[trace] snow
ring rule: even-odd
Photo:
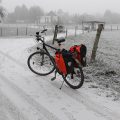
[[[25,38],[0,38],[0,95],[1,97],[0,102],[0,120],[120,120],[120,103],[118,99],[118,101],[114,101],[108,97],[105,97],[103,91],[104,91],[106,95],[106,90],[97,88],[90,88],[90,86],[97,86],[96,82],[90,82],[89,79],[85,79],[85,83],[84,83],[83,87],[78,90],[72,90],[65,83],[61,91],[59,88],[61,86],[62,80],[60,76],[54,81],[49,80],[53,77],[53,74],[43,77],[36,75],[30,71],[27,65],[27,58],[31,53],[30,48],[36,44],[33,38]],[[87,39],[86,41],[81,40],[88,46],[88,51],[90,48],[90,44],[87,44],[88,40],[87,36],[92,34],[94,33],[88,34],[85,35]],[[119,45],[119,39],[117,44],[112,41],[112,45]],[[103,48],[106,48],[104,44],[100,43]],[[119,47],[115,49],[119,51]],[[90,52],[87,53],[89,57]],[[111,46],[111,40],[109,43]],[[117,52],[115,53],[119,56]],[[85,72],[87,71],[86,67]],[[109,58],[103,57],[107,59]],[[114,64],[114,60],[112,63]],[[46,38],[49,39],[50,37]],[[107,52],[106,50],[103,51]],[[87,75],[87,73],[84,74]],[[113,53],[114,55],[114,50]],[[92,79],[94,78],[89,78]]]

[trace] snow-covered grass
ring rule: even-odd
[[[112,31],[106,32],[108,31],[103,31],[100,38],[98,47],[97,52],[96,61],[93,63],[88,62],[90,61],[90,59],[92,50],[94,41],[95,40],[96,32],[94,32],[83,34],[80,35],[75,38],[72,37],[67,40],[66,44],[68,47],[68,49],[71,45],[78,44],[85,44],[87,47],[87,56],[88,66],[85,68],[84,69],[85,74],[87,79],[91,79],[90,78],[98,84],[98,86],[103,88],[103,87],[109,90],[109,89],[114,91],[108,93],[111,95],[106,94],[108,95],[105,96],[110,97],[115,96],[114,100],[119,99],[120,87],[119,89],[120,83],[120,46],[120,40],[119,31]]]
[[[115,45],[119,47],[119,40],[115,41],[118,43],[111,42],[113,35],[118,34],[113,32],[103,32],[100,41],[97,57],[97,61],[93,64],[88,63],[88,67],[84,68],[85,80],[83,87],[78,90],[71,90],[68,86],[64,85],[62,89],[63,90],[59,90],[62,80],[59,76],[55,81],[49,81],[53,76],[53,74],[44,77],[38,76],[34,74],[28,69],[27,64],[27,58],[31,53],[30,48],[36,44],[33,38],[0,38],[0,93],[1,97],[0,102],[0,120],[120,120],[120,111],[119,92],[112,91],[112,86],[108,85],[109,81],[116,81],[118,87],[119,73],[116,71],[118,67],[113,68],[114,63],[109,65],[109,60],[107,63],[106,60],[108,59],[110,52],[108,56],[104,55],[102,57],[100,52],[101,46],[103,47],[105,52],[109,51],[108,47],[114,45],[111,49],[116,48]],[[79,35],[75,38],[70,36],[64,44],[65,48],[75,44],[79,44],[83,43],[87,46],[88,50],[87,56],[89,60],[91,51],[95,36],[95,32],[89,33]],[[110,41],[109,44],[101,43],[104,39]],[[107,33],[111,35],[111,40],[106,38]],[[119,52],[115,53],[119,56]],[[114,54],[114,49],[112,53]]]

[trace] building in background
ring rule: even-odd
[[[45,15],[40,17],[39,19],[39,23],[42,24],[48,25],[52,25],[56,23],[57,23],[58,19],[58,16],[52,11],[49,12],[49,13]]]
[[[105,27],[105,22],[103,21],[98,21],[95,20],[91,21],[82,21],[82,30],[85,30],[90,31],[88,30],[93,31],[97,30],[98,26],[98,24],[103,24]]]

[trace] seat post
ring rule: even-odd
[[[59,48],[60,50],[61,44],[61,43],[58,43]]]

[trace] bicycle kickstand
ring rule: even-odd
[[[55,71],[55,75],[52,79],[51,77],[51,81],[54,81],[56,78],[57,71]]]
[[[61,90],[64,83],[64,79],[62,83],[62,84],[59,89]]]

